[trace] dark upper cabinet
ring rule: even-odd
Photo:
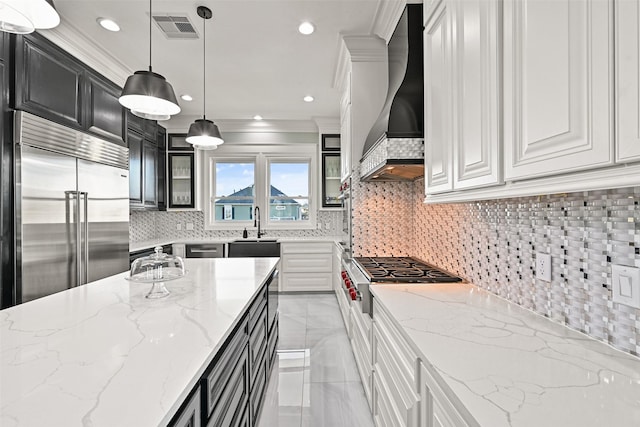
[[[119,144],[125,144],[125,110],[118,101],[122,90],[116,85],[108,80],[92,72],[86,72],[87,101],[88,105],[86,125],[88,130],[107,138]]]
[[[133,130],[143,135],[146,139],[156,141],[157,137],[158,127],[157,122],[153,120],[148,120],[137,116],[133,114],[127,110],[126,115],[127,123],[127,127],[129,130]]]
[[[116,143],[123,145],[126,132],[125,119],[125,110],[118,101],[121,93],[121,88],[37,33],[16,37],[15,105],[15,109],[26,111],[73,128],[95,134]]]
[[[9,37],[10,37],[8,33],[2,32],[0,35],[0,62],[5,62],[5,58],[8,59],[9,49]]]
[[[165,128],[158,126],[157,129],[157,192],[158,210],[166,210],[166,140],[167,136]]]
[[[143,156],[142,152],[143,148],[143,139],[141,135],[130,131],[128,134],[129,156],[129,165],[130,205],[133,207],[142,207],[143,203],[143,165],[142,160]]]
[[[189,151],[194,152],[194,146],[186,141],[187,134],[169,134],[168,149],[170,151]]]
[[[83,77],[85,66],[62,50],[36,33],[26,36],[17,37],[15,85],[16,92],[15,99],[15,109],[24,110],[74,128],[82,128]]]
[[[144,133],[144,123],[146,120],[133,114],[128,110],[126,110],[126,124],[128,129],[137,131],[140,135]]]
[[[186,152],[174,152],[168,151],[168,207],[171,209],[191,209],[195,208],[195,154]]]
[[[145,207],[152,208],[157,208],[158,203],[157,194],[157,145],[156,141],[150,141],[145,139],[143,143],[143,149],[142,153],[143,161],[143,203]]]
[[[166,210],[166,171],[164,166],[166,157],[166,130],[161,126],[157,126],[156,122],[141,119],[140,126],[131,127],[132,122],[128,121],[129,128],[127,136],[129,148],[130,188],[130,208],[137,210]],[[147,129],[147,134],[140,133],[137,129]],[[151,122],[151,124],[146,124],[143,122]],[[152,136],[151,129],[155,132]]]

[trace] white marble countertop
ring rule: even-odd
[[[374,296],[396,321],[417,352],[431,364],[429,368],[451,398],[462,403],[480,426],[500,427],[505,426],[560,426],[565,427],[610,426],[623,427],[640,426],[640,360],[471,285],[461,284],[429,284],[425,285],[375,285],[370,288]]]
[[[241,236],[240,237],[218,238],[209,238],[197,239],[193,238],[179,239],[155,239],[144,241],[130,243],[130,252],[152,248],[156,246],[175,243],[177,244],[200,243],[227,243],[238,240],[243,240]],[[288,242],[335,242],[340,240],[340,237],[333,236],[313,237],[272,237],[266,236],[261,239],[264,240],[272,240],[274,239],[281,243]],[[246,240],[256,239],[251,237]]]
[[[164,299],[152,300],[144,298],[151,284],[132,283],[123,278],[129,273],[123,273],[82,286],[0,311],[0,424],[4,427],[22,426],[105,426],[156,426],[168,423],[197,381],[277,262],[279,258],[235,258],[231,259],[189,259],[184,261],[188,272],[186,277],[165,283],[171,294]]]

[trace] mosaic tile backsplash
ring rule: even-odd
[[[352,183],[354,198],[354,251],[357,256],[412,255],[445,269],[502,297],[634,355],[640,355],[640,310],[612,302],[611,264],[619,264],[640,267],[640,187],[455,204],[428,205],[423,203],[424,181],[420,180],[413,183]],[[552,281],[546,282],[535,279],[535,252],[551,253],[552,259]]]
[[[130,241],[134,243],[161,238],[174,239],[189,239],[242,237],[243,226],[236,230],[204,230],[204,213],[200,211],[175,211],[165,212],[143,211],[132,211],[130,217]],[[342,225],[342,211],[319,211],[318,220],[322,225],[322,229],[304,230],[272,230],[266,229],[266,237],[319,237],[340,235]],[[249,235],[255,237],[255,230],[248,228]],[[187,230],[188,223],[193,225],[193,230]],[[179,223],[182,230],[177,230]]]

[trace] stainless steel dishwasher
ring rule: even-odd
[[[185,258],[223,258],[225,255],[225,243],[194,243],[192,244],[185,244]]]

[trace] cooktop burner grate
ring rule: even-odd
[[[435,267],[410,257],[357,257],[354,258],[371,282],[400,282],[423,283],[446,282],[458,282],[463,281],[459,278],[451,275]]]

